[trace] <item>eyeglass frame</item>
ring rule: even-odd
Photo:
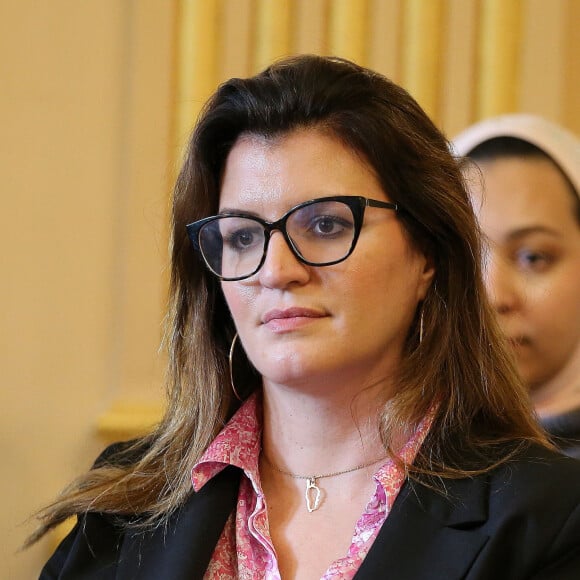
[[[401,208],[397,203],[381,201],[361,196],[329,196],[309,200],[296,205],[283,214],[277,221],[270,222],[252,214],[240,213],[226,213],[206,217],[186,225],[188,236],[194,248],[200,255],[211,273],[223,281],[237,281],[246,279],[257,273],[265,262],[272,232],[279,231],[283,236],[292,253],[299,262],[309,266],[322,267],[337,264],[347,259],[354,251],[363,226],[365,207],[376,207],[399,212]],[[316,203],[334,201],[341,202],[348,206],[352,213],[354,222],[354,233],[350,248],[344,256],[336,260],[321,263],[308,261],[302,255],[287,232],[286,223],[289,218],[295,211]],[[208,262],[199,242],[199,236],[202,228],[207,224],[220,219],[229,217],[249,219],[259,223],[264,229],[264,245],[262,257],[257,266],[250,274],[234,277],[225,277],[215,272]]]

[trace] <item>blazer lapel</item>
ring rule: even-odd
[[[380,532],[355,576],[356,580],[400,579],[411,580],[461,580],[489,538],[477,528],[487,519],[488,486],[486,477],[449,481],[444,495],[415,483],[406,482]],[[128,535],[123,543],[117,569],[116,580],[157,580],[162,577],[177,580],[202,580],[228,516],[235,508],[239,488],[240,470],[228,466],[198,493],[191,496],[184,506],[172,518],[169,524],[150,533]]]
[[[488,485],[486,476],[472,479],[454,480],[446,484],[445,494],[434,491],[418,484],[407,481],[396,500],[390,513],[355,577],[356,580],[374,580],[382,578],[413,580],[459,580],[463,578],[488,539],[487,535],[479,531],[479,525],[487,520]]]
[[[124,541],[119,559],[116,579],[121,580],[158,580],[162,578],[170,578],[174,580],[193,580],[202,579],[227,519],[236,506],[241,471],[233,467],[227,467],[211,480],[197,493],[192,495],[183,507],[173,516],[167,527],[161,527],[150,533],[128,535]]]

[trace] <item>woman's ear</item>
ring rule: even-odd
[[[422,254],[423,258],[422,270],[420,274],[418,288],[417,287],[418,293],[417,297],[418,301],[424,300],[430,287],[433,282],[436,273],[435,262],[432,256],[428,254]]]

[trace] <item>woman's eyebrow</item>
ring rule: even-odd
[[[548,226],[540,225],[533,225],[529,226],[518,228],[510,232],[507,236],[509,240],[515,240],[520,239],[527,236],[537,234],[544,234],[559,238],[562,237],[562,233],[555,229]]]
[[[239,214],[241,214],[253,217],[259,217],[261,216],[257,213],[252,211],[246,210],[242,210],[238,208],[234,208],[224,207],[226,208],[221,208],[218,213],[218,215]]]

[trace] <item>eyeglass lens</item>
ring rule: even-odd
[[[302,260],[313,265],[323,265],[339,261],[350,253],[355,235],[355,221],[351,208],[344,202],[323,200],[298,207],[287,215],[285,222],[285,229],[294,251]],[[209,267],[218,275],[224,278],[242,278],[254,274],[261,264],[267,245],[268,236],[267,229],[261,222],[250,217],[221,216],[207,224],[200,230],[199,237],[200,248]]]

